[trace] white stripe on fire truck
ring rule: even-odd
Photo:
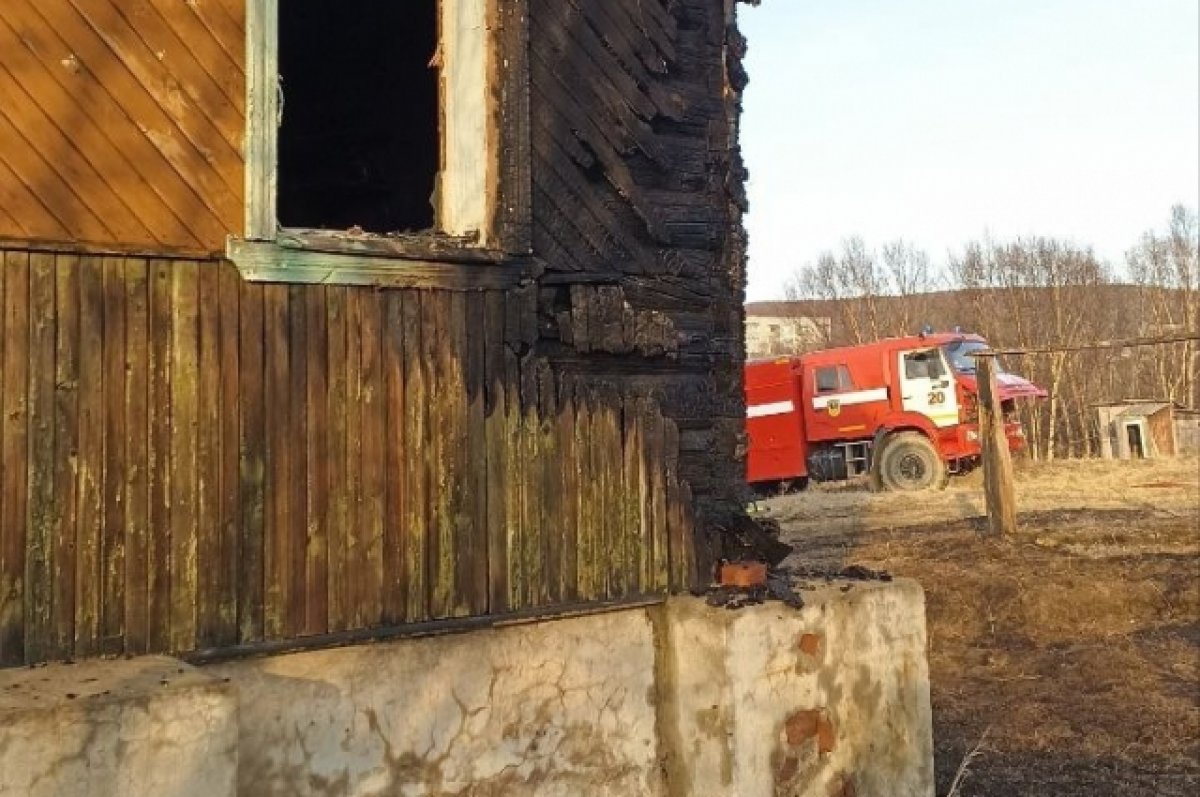
[[[831,394],[813,398],[813,409],[826,409],[831,401],[837,401],[842,407],[851,405],[886,400],[887,388],[878,388],[874,389],[835,394]]]
[[[790,413],[795,410],[795,406],[793,402],[789,400],[764,404],[747,406],[747,417],[752,418],[775,415]]]

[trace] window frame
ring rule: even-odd
[[[461,127],[483,125],[480,162],[461,167],[472,170],[460,195],[485,193],[483,206],[454,209],[453,191],[439,190],[438,227],[448,222],[460,228],[451,232],[400,234],[355,234],[339,231],[282,228],[277,221],[280,88],[278,69],[278,25],[280,0],[246,0],[246,97],[244,230],[242,236],[229,236],[225,253],[249,281],[432,287],[465,285],[483,287],[517,285],[533,271],[532,250],[528,0],[477,0],[474,12],[484,14],[483,25],[460,19],[455,29],[466,36],[482,36],[482,40],[456,42],[443,29],[439,52],[452,59],[447,47],[474,51],[469,66],[483,73],[484,114],[467,102],[457,103],[465,109],[456,128],[453,98],[443,101],[440,128],[444,152],[474,135]],[[460,18],[458,0],[439,0],[442,24]],[[447,64],[441,84],[470,83]],[[464,160],[447,153],[439,179],[446,173],[446,164]],[[501,264],[504,269],[483,269],[479,266]],[[473,233],[464,227],[477,224]]]

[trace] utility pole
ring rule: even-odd
[[[979,432],[981,440],[986,509],[988,517],[988,533],[993,536],[1015,534],[1017,527],[1012,464],[997,387],[996,377],[997,355],[992,352],[975,353],[979,408]]]

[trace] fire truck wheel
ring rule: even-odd
[[[885,444],[879,463],[878,476],[884,488],[893,491],[910,491],[945,488],[946,483],[946,469],[932,443],[922,433],[906,432],[894,436]]]

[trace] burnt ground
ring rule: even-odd
[[[1200,793],[1200,463],[1196,459],[1161,463],[1075,462],[1022,467],[1018,470],[1019,534],[1009,540],[984,539],[979,477],[960,480],[943,493],[914,495],[873,494],[854,484],[765,501],[761,508],[781,522],[784,539],[796,546],[790,565],[828,569],[857,564],[920,580],[926,592],[938,794],[947,796],[960,764],[976,748],[958,790],[959,797],[1023,795],[1190,795]]]

